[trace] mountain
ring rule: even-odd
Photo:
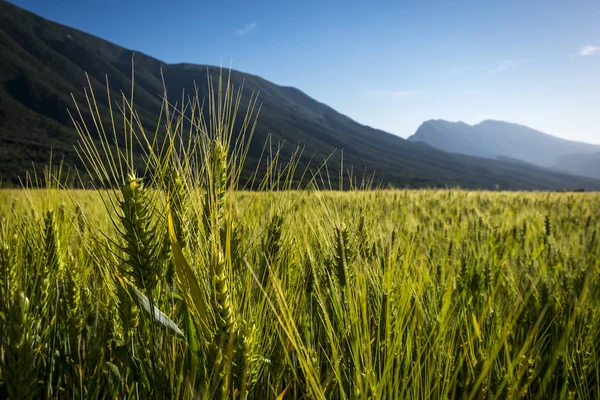
[[[572,174],[600,179],[600,152],[596,153],[590,154],[575,154],[558,157],[553,166],[554,169],[567,172]]]
[[[500,121],[487,120],[473,126],[460,122],[450,122],[442,120],[431,120],[422,124],[414,134],[408,140],[414,142],[422,142],[448,152],[495,159],[506,158],[518,160],[548,168],[557,168],[563,171],[580,174],[573,169],[563,169],[557,161],[561,157],[577,154],[592,154],[600,152],[600,146],[562,139],[521,125]]]
[[[474,127],[462,122],[451,122],[443,120],[431,120],[423,123],[414,134],[407,139],[412,142],[422,142],[450,153],[463,154],[479,157],[492,158],[496,158],[497,155],[493,149],[488,149],[484,146],[477,133]]]
[[[18,177],[31,168],[31,164],[44,165],[49,161],[50,153],[64,159],[64,163],[81,167],[73,147],[77,137],[67,110],[74,110],[71,94],[80,105],[87,103],[82,89],[88,85],[86,73],[95,92],[100,114],[108,116],[109,106],[104,88],[107,77],[113,94],[122,90],[127,94],[131,85],[132,51],[77,30],[47,20],[6,2],[0,1],[0,178],[3,186],[19,183]],[[542,189],[575,188],[600,189],[600,181],[562,174],[509,162],[449,154],[422,143],[415,143],[356,122],[294,88],[276,85],[257,76],[231,71],[231,82],[238,87],[244,81],[244,102],[248,101],[250,93],[259,91],[262,107],[247,164],[249,170],[253,170],[265,142],[270,134],[274,143],[285,140],[283,158],[299,145],[305,148],[299,169],[309,164],[316,168],[337,149],[343,149],[344,168],[352,166],[357,173],[375,174],[376,181],[402,187],[455,187],[492,189],[497,185],[504,189]],[[216,76],[221,72],[215,67],[187,64],[169,64],[141,53],[135,52],[135,105],[143,125],[153,129],[159,116],[163,89],[161,69],[170,98],[180,98],[182,91],[193,93],[195,81],[198,86],[200,97],[206,97],[207,75]],[[341,164],[341,153],[337,150],[328,163],[329,174],[334,184]]]

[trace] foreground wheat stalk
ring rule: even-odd
[[[162,120],[151,134],[137,120],[132,97],[122,97],[109,122],[95,105],[95,95],[88,90],[88,110],[77,109],[73,118],[81,138],[78,150],[95,191],[55,190],[59,187],[0,193],[0,398],[238,398],[242,399],[507,398],[600,398],[600,251],[598,229],[600,202],[597,194],[492,193],[453,191],[370,191],[322,192],[310,181],[298,190],[267,190],[271,188],[294,189],[296,158],[285,167],[274,153],[252,174],[244,177],[262,192],[241,192],[243,167],[258,107],[240,88],[234,89],[228,76],[208,74],[208,99],[193,97],[177,106],[164,99]]]

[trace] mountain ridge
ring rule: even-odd
[[[519,160],[546,168],[575,174],[575,170],[562,168],[557,161],[562,157],[580,154],[592,154],[600,152],[600,145],[565,139],[519,124],[496,120],[486,120],[477,124],[471,125],[460,122],[452,122],[441,120],[430,120],[423,123],[408,140],[414,142],[422,142],[427,143],[441,150],[453,153],[496,159],[504,157]],[[582,175],[582,171],[577,170],[577,174]],[[592,175],[599,178],[600,175]]]
[[[86,104],[83,89],[90,82],[95,92],[101,114],[108,115],[105,85],[107,78],[113,93],[127,92],[131,86],[132,54],[135,62],[135,105],[144,126],[154,127],[159,115],[163,88],[161,71],[170,97],[181,98],[182,91],[193,93],[197,81],[200,97],[206,97],[206,76],[216,77],[222,70],[218,67],[185,63],[169,64],[138,51],[134,52],[79,30],[52,22],[6,2],[0,2],[0,123],[0,180],[17,185],[25,170],[30,170],[31,161],[41,166],[49,161],[50,149],[68,165],[81,166],[73,149],[77,137],[67,110],[74,110],[70,93],[78,104]],[[303,169],[312,159],[314,168],[333,154],[328,165],[330,176],[335,186],[341,160],[340,149],[344,152],[344,165],[375,175],[376,181],[398,187],[456,187],[484,189],[502,188],[516,190],[573,188],[600,189],[600,181],[514,165],[506,162],[449,154],[420,143],[413,143],[387,132],[361,124],[309,96],[298,88],[277,85],[258,76],[233,70],[227,71],[236,87],[244,84],[243,102],[247,103],[250,93],[259,91],[262,108],[248,160],[248,169],[253,171],[267,138],[271,137],[274,143],[285,142],[292,145],[283,148],[282,157],[289,156],[298,145],[306,149],[298,168]]]

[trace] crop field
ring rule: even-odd
[[[140,225],[141,238],[128,237],[130,227],[120,234],[107,216],[99,194],[92,191],[0,191],[2,205],[0,299],[2,365],[0,374],[3,390],[17,399],[41,396],[76,397],[162,398],[201,397],[274,398],[285,392],[284,398],[597,398],[599,394],[600,332],[600,249],[597,230],[600,196],[593,194],[507,194],[448,191],[422,191],[235,193],[230,200],[232,217],[222,235],[222,246],[213,243],[190,207],[180,220],[182,264],[168,247],[168,224]],[[155,247],[138,247],[147,241]]]
[[[48,168],[43,189],[0,190],[0,397],[20,398],[329,399],[497,399],[600,398],[600,194],[585,193],[511,193],[450,190],[395,191],[391,190],[319,190],[314,181],[329,179],[314,172],[301,190],[294,190],[294,160],[284,164],[272,155],[258,181],[259,192],[243,191],[240,171],[253,122],[251,117],[235,119],[239,103],[234,94],[220,89],[208,102],[208,117],[168,117],[164,139],[144,133],[125,98],[121,121],[127,121],[121,133],[92,110],[75,118],[80,138],[79,154],[96,187],[92,190],[63,189],[60,170]]]

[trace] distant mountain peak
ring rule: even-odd
[[[427,121],[420,126],[414,135],[408,138],[409,141],[425,143],[448,152],[495,159],[508,159],[517,160],[547,168],[557,168],[559,159],[575,154],[592,154],[600,152],[600,146],[560,138],[528,127],[524,125],[498,120],[488,119],[474,125],[470,125],[460,122],[454,122],[434,120]],[[572,173],[575,169],[571,168],[562,170]],[[595,176],[600,177],[600,170]]]

